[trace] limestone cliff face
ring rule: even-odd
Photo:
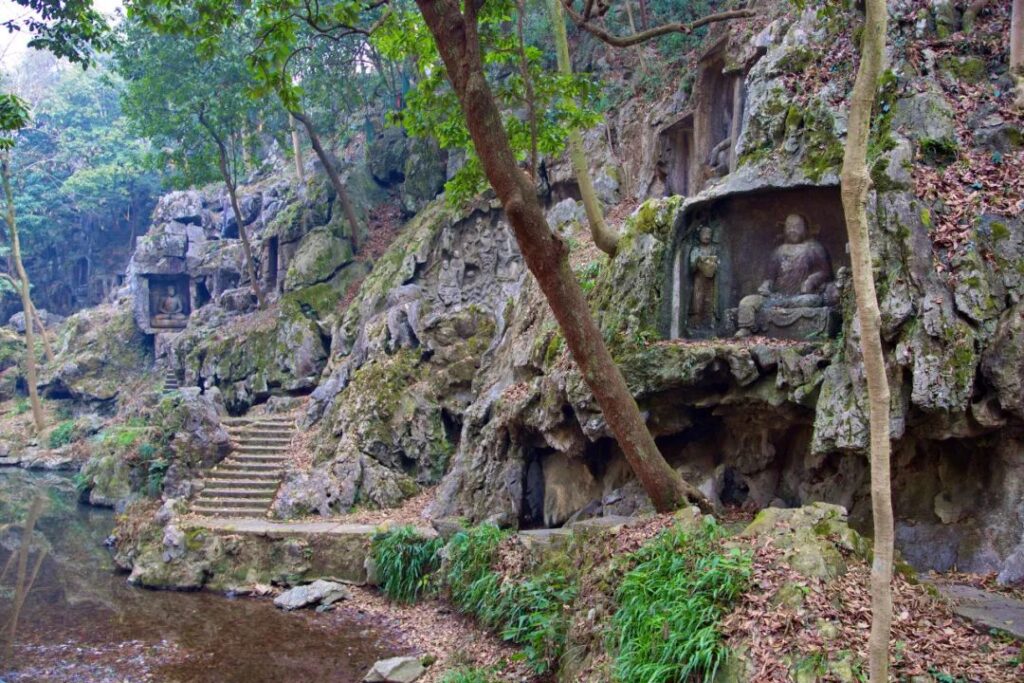
[[[836,338],[802,342],[731,340],[728,319],[712,338],[686,339],[685,306],[689,283],[677,257],[693,244],[698,226],[711,224],[728,273],[720,278],[723,315],[760,280],[782,219],[791,211],[804,213],[838,269],[846,261],[844,227],[837,189],[845,108],[842,78],[799,79],[812,62],[806,46],[836,41],[835,27],[809,13],[801,17],[781,16],[752,30],[726,36],[701,60],[693,92],[677,114],[663,114],[663,156],[649,185],[687,196],[647,202],[627,222],[627,237],[618,258],[578,269],[583,279],[592,279],[591,304],[665,455],[714,499],[737,506],[797,505],[820,499],[843,504],[865,527],[869,521],[867,438],[863,377],[850,291],[841,298],[842,326]],[[909,560],[921,567],[1002,571],[1005,580],[1021,579],[1024,444],[1021,429],[1021,308],[1024,232],[1018,213],[998,209],[998,198],[979,201],[952,246],[937,237],[937,217],[950,209],[921,191],[917,167],[930,168],[927,150],[945,145],[964,146],[968,154],[1020,160],[1019,123],[997,102],[983,102],[973,116],[986,124],[968,136],[950,95],[963,79],[948,61],[915,66],[903,50],[896,50],[883,88],[880,128],[873,149],[872,233],[893,396],[894,480],[899,542]],[[597,409],[564,351],[556,327],[535,287],[527,284],[512,308],[505,334],[474,382],[476,398],[467,411],[463,436],[432,512],[516,524],[559,524],[574,516],[619,513],[645,505]],[[650,165],[646,142],[629,161],[633,175]],[[736,140],[721,157],[709,158],[715,138]],[[913,42],[915,27],[896,22],[897,39]],[[727,120],[716,133],[714,116]]]
[[[273,507],[279,517],[342,513],[353,506],[388,507],[440,482],[430,514],[524,526],[555,526],[584,517],[635,512],[648,506],[571,360],[543,298],[524,268],[499,207],[485,198],[458,212],[435,199],[437,166],[423,189],[408,165],[431,155],[423,148],[402,159],[400,135],[382,139],[369,171],[353,170],[348,179],[363,212],[383,200],[380,183],[401,183],[411,194],[399,203],[414,215],[388,250],[371,264],[355,259],[322,175],[297,189],[281,171],[243,188],[246,218],[258,249],[259,277],[276,302],[268,312],[255,312],[223,197],[216,188],[166,197],[133,259],[129,279],[138,327],[155,335],[155,353],[180,371],[186,384],[223,397],[227,410],[237,414],[260,402],[310,394],[302,424],[311,436],[312,462],[289,473]],[[788,507],[819,501],[842,504],[862,529],[869,523],[867,425],[852,293],[844,287],[845,235],[838,186],[853,49],[839,16],[795,15],[782,6],[720,35],[697,60],[690,87],[648,108],[633,99],[609,115],[609,130],[587,136],[592,168],[603,203],[642,202],[624,222],[621,252],[612,260],[591,249],[567,164],[550,166],[549,222],[571,245],[573,267],[662,451],[682,473],[723,506]],[[912,3],[895,3],[891,54],[872,145],[872,237],[893,400],[894,478],[898,541],[909,561],[923,568],[1002,571],[1004,580],[1024,579],[1024,307],[1024,224],[996,181],[1002,165],[1023,164],[1021,124],[1000,98],[1006,65],[974,42],[958,54],[923,50],[936,25]],[[831,261],[832,289],[763,336],[735,339],[739,302],[763,281],[787,214],[800,213]],[[695,321],[691,254],[705,226],[718,259],[709,318]],[[151,289],[184,282],[191,318],[184,332],[154,327]],[[978,187],[964,193],[959,170],[977,167]],[[979,64],[988,81],[972,82]]]

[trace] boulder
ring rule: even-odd
[[[446,157],[435,141],[425,138],[414,138],[409,144],[409,151],[404,166],[401,201],[404,209],[409,215],[414,214],[420,210],[443,190],[446,179]]]
[[[274,600],[275,606],[289,611],[306,607],[317,604],[329,605],[340,600],[348,599],[350,595],[349,589],[343,584],[325,580],[317,580],[310,584],[295,587],[284,592]],[[389,679],[375,679],[379,680],[391,680]]]
[[[407,157],[409,152],[407,139],[403,129],[399,127],[387,127],[370,145],[368,151],[369,169],[374,178],[383,185],[391,185],[405,180],[405,170]]]
[[[421,677],[427,671],[418,658],[405,656],[391,658],[377,661],[363,680],[368,683],[411,683]]]
[[[285,275],[284,285],[285,291],[291,291],[328,281],[342,266],[351,261],[353,256],[351,246],[348,241],[340,238],[324,226],[313,230],[303,237]]]

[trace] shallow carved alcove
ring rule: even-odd
[[[189,292],[189,277],[185,274],[175,274],[173,275],[153,275],[145,276],[148,282],[150,323],[153,328],[166,329],[181,329],[186,327],[191,310]]]
[[[743,336],[751,334],[790,339],[817,339],[836,334],[840,321],[838,303],[848,261],[842,208],[838,188],[809,187],[732,195],[688,209],[678,226],[670,263],[669,337],[697,338]]]

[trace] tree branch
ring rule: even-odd
[[[683,33],[688,34],[699,28],[714,23],[756,16],[756,12],[752,10],[733,10],[705,16],[688,24],[677,22],[668,23],[637,33],[627,36],[616,36],[605,29],[592,23],[586,12],[582,15],[572,7],[572,0],[562,0],[567,13],[577,27],[593,35],[602,41],[616,47],[628,47],[639,44],[660,36],[672,33]],[[588,1],[587,8],[593,3]]]

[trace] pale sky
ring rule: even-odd
[[[0,28],[0,68],[4,71],[10,71],[16,68],[27,50],[27,44],[31,37],[27,32],[23,31],[12,33]],[[10,0],[0,0],[0,22],[6,21],[12,18],[23,17],[31,11]],[[93,6],[106,15],[111,16],[124,5],[121,0],[93,0]]]

